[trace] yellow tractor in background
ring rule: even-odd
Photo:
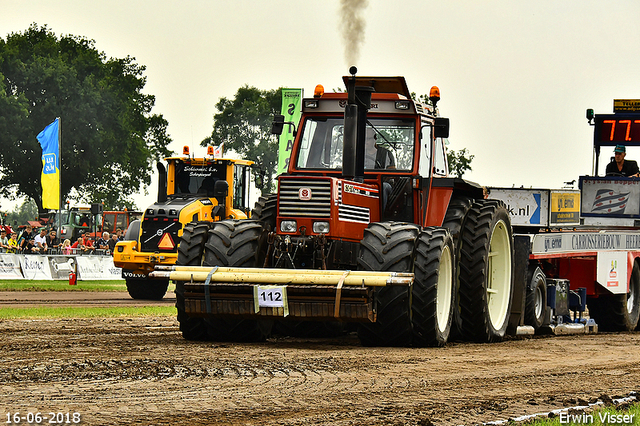
[[[165,158],[167,165],[157,163],[159,177],[157,202],[145,209],[141,219],[131,222],[125,234],[124,241],[118,242],[114,251],[114,264],[122,269],[122,277],[126,280],[127,290],[133,299],[161,300],[167,292],[169,279],[153,279],[148,276],[156,265],[174,265],[178,256],[178,244],[185,229],[197,226],[208,228],[213,221],[227,219],[247,219],[250,215],[249,198],[251,161],[214,157],[213,147],[208,147],[208,155],[203,158],[196,158],[189,155],[189,148],[185,145],[182,157]]]

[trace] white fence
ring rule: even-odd
[[[86,255],[57,255],[13,254],[1,253],[0,258],[0,279],[52,280],[68,280],[70,272],[77,273],[77,280],[121,280],[121,268],[114,267],[112,256]]]

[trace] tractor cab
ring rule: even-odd
[[[321,235],[332,240],[359,242],[362,238],[364,230],[370,223],[384,221],[408,222],[426,226],[442,224],[454,188],[459,185],[475,196],[482,196],[481,189],[459,179],[449,178],[445,145],[449,129],[449,119],[438,117],[436,107],[439,97],[438,87],[432,88],[429,105],[412,100],[404,77],[357,77],[355,75],[344,77],[348,92],[325,93],[321,85],[317,87],[313,98],[303,99],[301,122],[297,130],[287,173],[278,177],[277,218],[272,226],[278,234],[304,237]],[[273,128],[277,134],[285,124],[282,116],[276,116]]]

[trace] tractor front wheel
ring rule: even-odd
[[[454,252],[453,240],[448,230],[444,228],[429,227],[422,230],[416,242],[415,257],[415,279],[413,287],[411,307],[412,311],[413,340],[414,346],[443,346],[447,342],[452,326],[455,283]]]
[[[358,265],[361,270],[372,271],[384,271],[413,272],[415,242],[420,231],[417,225],[406,223],[385,222],[381,223],[371,223],[365,231],[360,246]],[[409,288],[401,286],[377,287],[375,293],[375,308],[377,316],[376,322],[366,323],[361,324],[358,329],[358,335],[362,344],[366,346],[409,346],[412,342],[413,336],[411,318],[411,297]]]
[[[253,220],[225,220],[214,223],[208,234],[208,239],[204,249],[204,266],[253,267],[261,266],[260,246],[264,230],[261,223]],[[271,332],[273,321],[269,320],[261,320],[231,317],[211,317],[207,319],[209,339],[216,341],[226,341],[247,342],[264,341]]]

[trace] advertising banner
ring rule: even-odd
[[[282,102],[281,113],[284,117],[284,122],[292,122],[297,127],[301,116],[301,105],[303,93],[303,89],[282,89]],[[293,135],[294,126],[285,125],[279,140],[277,175],[284,173],[288,168],[291,151],[293,146],[294,134]]]
[[[13,254],[4,254],[0,254],[0,279],[23,279],[23,277],[20,266],[20,256]]]
[[[581,216],[588,216],[611,217],[626,218],[640,218],[640,181],[632,178],[604,178],[590,177],[588,178],[581,178],[582,196],[581,203]]]
[[[70,272],[75,272],[76,265],[75,256],[49,256],[48,260],[49,262],[52,279],[57,280],[68,280]]]
[[[35,255],[22,255],[20,261],[20,265],[24,279],[31,280],[52,280],[51,271],[47,256]]]
[[[551,190],[551,200],[550,205],[551,209],[550,214],[550,223],[552,226],[557,225],[580,225],[580,195],[579,191],[555,191]]]
[[[524,226],[545,227],[549,226],[549,190],[539,189],[505,188],[490,188],[489,198],[501,200],[505,203],[513,226]]]
[[[121,280],[121,268],[114,267],[113,260],[110,256],[76,256],[78,280]]]

